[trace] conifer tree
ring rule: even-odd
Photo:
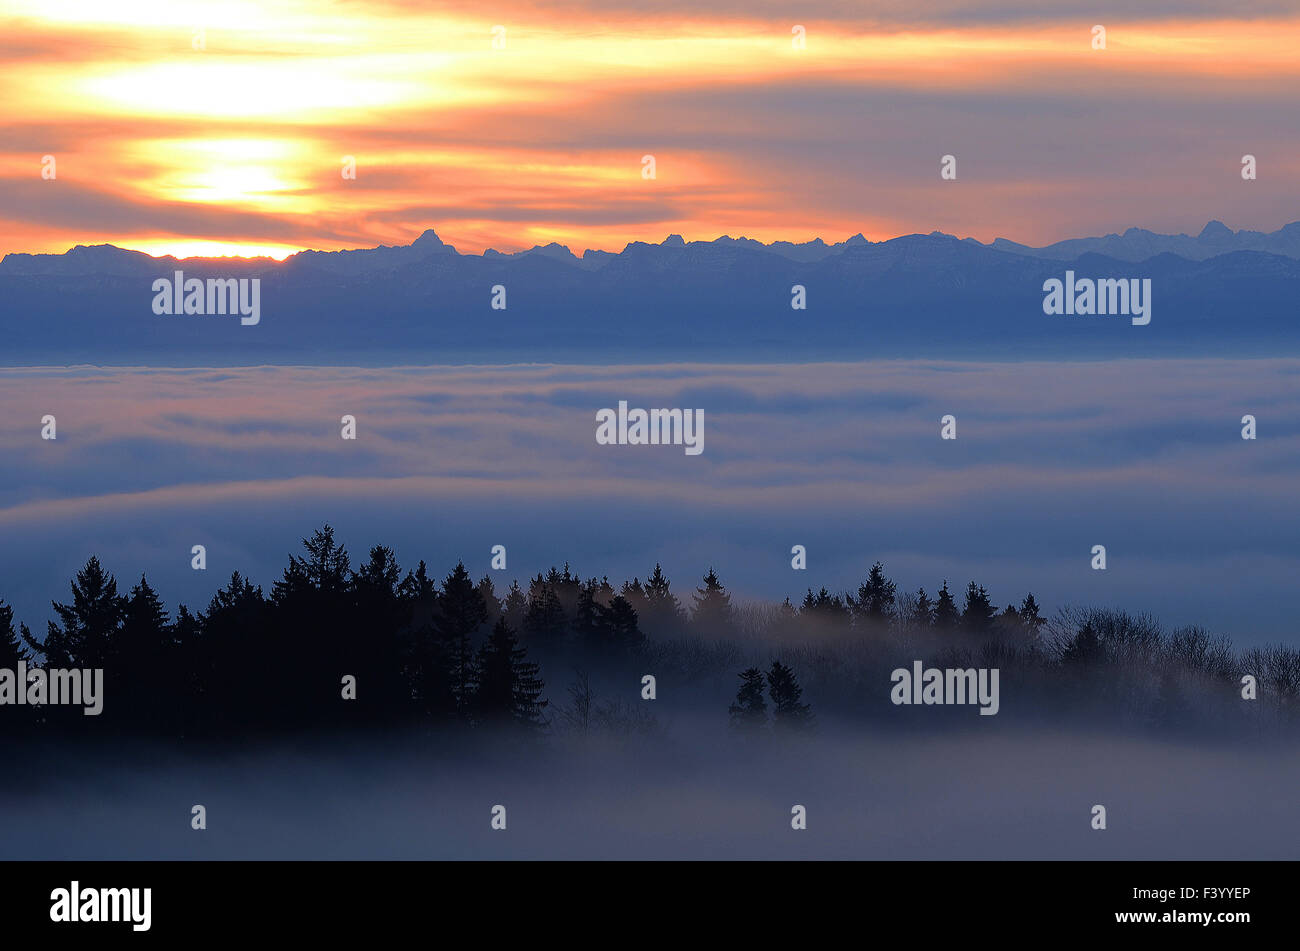
[[[605,647],[606,634],[604,629],[600,607],[596,600],[597,581],[593,578],[581,588],[575,610],[572,628],[577,643],[587,650],[600,651]]]
[[[858,597],[853,603],[857,619],[870,625],[882,627],[889,623],[894,616],[896,599],[896,584],[884,575],[882,564],[877,560],[870,570],[868,578],[858,589]]]
[[[126,600],[119,595],[115,579],[104,570],[97,557],[92,556],[78,573],[71,585],[73,597],[70,604],[51,602],[60,620],[49,622],[45,641],[40,645],[28,639],[30,645],[40,650],[48,666],[60,668],[106,668],[110,666],[117,649],[117,635],[120,629]]]
[[[796,610],[790,600],[787,596],[777,610],[778,622],[782,627],[787,627],[796,620],[798,615]]]
[[[310,537],[301,541],[308,553],[305,559],[290,554],[290,562],[281,580],[273,585],[273,597],[278,602],[306,589],[313,589],[320,592],[337,593],[345,591],[350,584],[350,558],[345,548],[335,541],[333,528],[327,523]]]
[[[799,618],[806,622],[811,622],[820,629],[841,628],[847,625],[851,617],[849,607],[839,595],[833,595],[823,586],[815,596],[810,588],[799,608]]]
[[[660,564],[656,563],[654,570],[644,586],[645,602],[644,610],[640,611],[643,629],[655,635],[663,636],[677,633],[684,629],[687,620],[686,613],[676,596],[672,593],[670,583],[663,573]]]
[[[511,586],[503,600],[502,615],[513,630],[522,630],[524,617],[528,604],[527,597],[516,581],[512,581]]]
[[[1045,623],[1045,619],[1041,617],[1039,606],[1030,592],[1023,601],[1018,613],[1021,623],[1031,635],[1037,635]]]
[[[996,612],[991,603],[986,589],[971,581],[967,588],[961,621],[962,628],[970,634],[980,636],[991,632]]]
[[[734,703],[729,706],[730,721],[733,727],[746,731],[756,730],[767,724],[767,706],[764,696],[764,677],[762,671],[752,666],[739,674],[741,684]]]
[[[960,616],[954,600],[949,590],[945,578],[934,607],[933,624],[938,631],[949,632],[955,630],[960,620]]]
[[[803,729],[811,726],[813,718],[810,707],[800,702],[802,689],[797,682],[793,670],[776,659],[767,674],[769,694],[773,704],[773,723],[775,727],[794,729]]]
[[[478,678],[474,699],[475,713],[480,722],[491,725],[508,724],[532,730],[540,729],[542,725],[541,711],[547,702],[539,699],[543,688],[538,665],[527,660],[527,651],[519,646],[513,632],[504,619],[499,619],[486,643],[479,651],[477,662]]]
[[[13,622],[13,608],[0,599],[0,669],[16,670],[18,662],[29,662],[33,659],[31,653],[23,646],[19,629],[15,629]]]
[[[527,608],[523,620],[523,629],[529,644],[547,647],[559,646],[563,641],[566,625],[566,614],[554,587],[539,576],[532,584]]]
[[[163,706],[171,719],[171,701],[176,699],[175,685],[170,676],[175,645],[167,611],[156,592],[142,575],[139,583],[133,587],[124,604],[122,624],[118,636],[114,664],[105,671],[106,691],[119,698],[111,715],[118,724],[125,720],[143,722],[148,717],[151,705],[156,713]]]
[[[392,550],[385,546],[375,546],[370,549],[367,561],[353,577],[355,616],[369,634],[364,640],[352,637],[343,648],[347,671],[366,687],[358,691],[355,709],[360,716],[372,721],[383,720],[396,715],[405,705],[409,697],[404,675],[409,653],[409,644],[404,636],[406,625],[410,618],[410,605],[404,601],[401,569]]]
[[[1066,646],[1062,654],[1063,663],[1074,665],[1086,665],[1095,663],[1104,659],[1105,653],[1104,645],[1091,621],[1087,621]]]
[[[610,649],[615,653],[624,654],[638,650],[644,641],[644,636],[638,627],[638,617],[636,611],[626,599],[621,596],[615,596],[607,608],[601,609],[601,622]]]
[[[935,608],[924,588],[920,586],[915,597],[915,602],[907,619],[909,626],[915,629],[928,629],[935,623]]]
[[[436,583],[429,577],[426,564],[422,559],[414,572],[408,572],[399,587],[398,594],[402,601],[412,604],[423,602],[431,604],[436,598]]]
[[[443,649],[448,668],[448,678],[456,711],[462,718],[469,715],[476,674],[472,638],[488,617],[487,606],[462,562],[458,564],[444,581],[434,622],[434,633]]]
[[[503,602],[496,594],[494,583],[488,575],[484,575],[478,583],[477,588],[487,610],[485,625],[490,628],[503,616]]]
[[[644,587],[635,576],[631,581],[625,581],[621,587],[620,594],[637,612],[639,616],[645,613],[647,606],[647,599]]]
[[[704,579],[704,586],[696,589],[692,622],[695,627],[702,632],[714,636],[722,636],[732,631],[734,617],[734,610],[729,594],[711,567]]]

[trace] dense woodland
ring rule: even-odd
[[[1000,610],[973,580],[958,597],[945,582],[935,591],[900,592],[877,562],[855,593],[808,592],[800,604],[736,604],[712,568],[687,598],[679,598],[657,565],[646,580],[583,579],[565,566],[499,592],[489,576],[475,582],[461,563],[437,581],[423,562],[403,573],[390,549],[377,545],[357,567],[328,525],[305,540],[268,593],[237,572],[197,614],[182,604],[174,618],[144,576],[125,593],[96,557],[72,580],[70,601],[52,603],[55,617],[39,638],[0,600],[0,667],[104,668],[104,713],[84,718],[80,707],[0,707],[0,734],[109,731],[161,737],[218,737],[404,725],[439,731],[505,726],[531,733],[601,729],[651,733],[658,725],[650,709],[682,709],[664,701],[664,690],[705,698],[705,708],[740,731],[815,729],[823,718],[878,720],[914,728],[930,714],[976,722],[968,710],[910,710],[889,704],[889,670],[918,658],[933,666],[996,666],[1002,670],[1003,714],[989,720],[1058,714],[1102,718],[1174,730],[1289,726],[1300,706],[1300,650],[1280,646],[1235,653],[1227,639],[1194,627],[1167,631],[1153,618],[1105,609],[1065,608],[1047,620],[1031,593]],[[641,677],[649,672],[659,681],[659,702],[641,703]],[[1242,700],[1241,676],[1258,678],[1259,700]],[[356,699],[343,699],[343,676],[356,678]]]

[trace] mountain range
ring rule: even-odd
[[[429,229],[410,245],[343,251],[302,251],[281,262],[270,258],[159,258],[109,245],[78,246],[63,254],[7,254],[0,263],[0,324],[4,329],[3,365],[423,364],[481,362],[623,362],[858,359],[880,357],[1017,359],[1294,352],[1300,339],[1300,221],[1273,232],[1234,231],[1213,220],[1197,235],[1163,235],[1140,229],[1035,248],[1000,238],[988,244],[935,232],[872,242],[858,234],[843,242],[765,243],[742,237],[689,242],[674,234],[659,244],[631,242],[620,253],[589,250],[578,256],[557,243],[513,253],[462,254]],[[1080,277],[1152,280],[1152,322],[1138,328],[1122,317],[1049,317],[1043,313],[1043,282],[1071,270]],[[154,314],[152,282],[180,271],[188,278],[259,278],[262,318],[256,326],[241,326],[238,318]],[[791,309],[793,286],[804,286],[807,309]],[[505,310],[491,307],[497,285],[506,288]]]

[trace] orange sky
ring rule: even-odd
[[[464,252],[547,243],[618,250],[630,240],[707,239],[725,233],[767,240],[890,236],[931,230],[1036,243],[1136,226],[1195,231],[1209,218],[1267,231],[1300,217],[1300,130],[1293,96],[1300,85],[1300,18],[1185,19],[1136,22],[1096,16],[1107,28],[1106,50],[1092,49],[1089,16],[984,21],[949,4],[909,4],[910,21],[862,22],[832,5],[826,17],[731,13],[708,17],[684,5],[649,18],[618,6],[503,3],[484,16],[452,5],[313,0],[3,0],[0,23],[0,251],[62,251],[74,244],[107,242],[157,253],[249,254],[407,243],[429,226]],[[1260,179],[1246,184],[1238,172],[1244,153],[1258,155]],[[943,154],[957,156],[958,181],[939,179]],[[806,27],[806,48],[792,47],[792,24]],[[344,155],[356,159],[356,180],[341,176]],[[641,176],[645,154],[655,155],[656,178]],[[54,156],[56,178],[42,178],[45,155]],[[504,49],[492,47],[496,24],[506,27]]]

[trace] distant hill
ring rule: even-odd
[[[871,243],[859,234],[843,242],[763,243],[742,237],[687,243],[674,234],[658,245],[633,241],[620,252],[586,251],[580,258],[558,243],[515,253],[461,254],[429,230],[408,246],[338,251],[303,251],[281,262],[266,258],[158,258],[108,245],[76,247],[64,254],[8,254],[0,264],[0,363],[7,365],[83,363],[185,365],[308,363],[612,362],[971,357],[1009,359],[1032,358],[1295,353],[1300,342],[1300,221],[1267,235],[1209,223],[1198,236],[1161,235],[1141,230],[1032,248],[999,238],[989,245],[936,232]],[[1043,280],[1063,277],[1067,267],[1079,277],[1152,279],[1152,324],[1137,328],[1121,317],[1048,317],[1042,312]],[[154,315],[152,282],[179,270],[188,278],[260,278],[261,322],[245,328],[236,317]],[[791,310],[791,286],[806,287],[807,310]],[[507,309],[491,309],[492,287],[506,287]]]

